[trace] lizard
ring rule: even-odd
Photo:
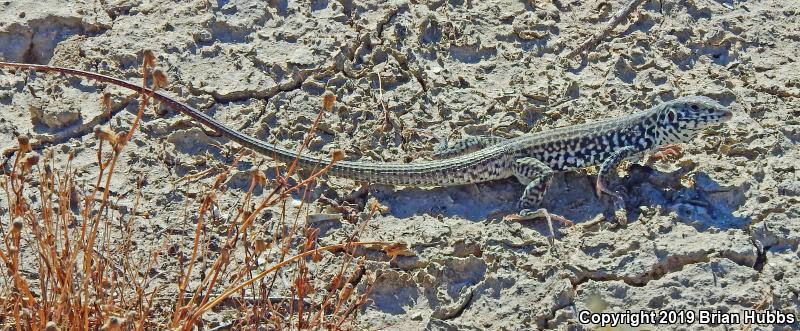
[[[655,105],[649,109],[622,116],[540,132],[526,134],[510,139],[478,139],[468,138],[451,149],[435,153],[442,158],[427,161],[407,163],[389,163],[340,160],[329,167],[328,174],[368,183],[418,187],[463,185],[514,177],[526,187],[517,203],[518,214],[513,216],[518,220],[544,217],[551,224],[551,215],[545,208],[538,208],[556,172],[573,171],[592,166],[599,166],[595,187],[598,195],[605,193],[620,199],[619,195],[607,188],[610,175],[623,160],[637,158],[662,146],[688,142],[705,129],[722,123],[732,118],[732,111],[711,98],[703,96],[685,96]],[[309,168],[331,163],[330,159],[292,151],[242,133],[225,125],[214,118],[160,91],[94,72],[46,65],[0,62],[0,67],[17,68],[73,75],[111,84],[149,95],[164,105],[188,116],[225,137],[256,152],[287,163],[297,160],[298,166]]]

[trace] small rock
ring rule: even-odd
[[[30,105],[29,110],[33,123],[40,123],[50,128],[62,128],[72,124],[80,119],[80,112],[70,109],[55,108],[46,110],[37,105]]]
[[[778,188],[778,194],[788,196],[800,196],[800,181],[785,181],[778,184],[777,190]]]

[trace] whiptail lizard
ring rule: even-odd
[[[514,176],[526,187],[518,203],[519,217],[530,218],[543,216],[550,220],[550,216],[545,209],[532,210],[541,202],[555,172],[565,172],[600,164],[596,187],[598,191],[616,195],[605,187],[608,177],[622,160],[635,157],[664,145],[687,142],[705,128],[726,121],[732,117],[732,112],[712,99],[701,96],[688,96],[659,104],[648,110],[595,122],[558,128],[550,131],[528,134],[508,140],[472,140],[442,154],[451,158],[405,164],[351,161],[337,161],[329,170],[329,174],[364,182],[408,186],[450,186],[490,181]],[[11,67],[56,72],[84,77],[120,86],[141,93],[149,94],[162,103],[188,116],[228,138],[259,153],[290,163],[297,158],[299,166],[311,168],[330,163],[329,159],[294,152],[244,134],[230,128],[208,115],[159,91],[100,74],[72,69],[42,65],[0,62],[0,67]]]

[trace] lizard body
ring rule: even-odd
[[[705,128],[725,121],[732,116],[731,111],[710,98],[699,96],[689,96],[662,103],[647,110],[620,117],[529,134],[502,141],[495,140],[475,150],[475,143],[463,146],[465,153],[444,153],[457,156],[444,159],[409,163],[391,163],[352,161],[338,161],[329,170],[330,175],[373,183],[409,186],[448,186],[482,182],[514,176],[527,187],[518,204],[522,215],[542,215],[542,210],[533,212],[529,209],[537,205],[549,185],[554,172],[570,171],[595,165],[601,165],[597,184],[598,190],[609,193],[603,182],[609,173],[624,159],[640,155],[663,145],[687,142]],[[11,67],[56,72],[84,77],[116,85],[150,95],[162,103],[188,116],[228,138],[259,153],[289,163],[297,158],[299,166],[313,168],[330,163],[330,159],[295,152],[236,131],[206,114],[159,91],[100,74],[80,70],[42,65],[0,62],[0,67]]]

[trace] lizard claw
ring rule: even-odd
[[[601,198],[603,193],[607,194],[613,197],[617,200],[623,200],[623,199],[622,195],[618,192],[613,191],[605,186],[605,184],[604,184],[601,176],[598,176],[595,185],[595,192],[599,200],[599,198]]]
[[[667,144],[656,149],[659,151],[650,156],[646,162],[648,165],[656,161],[664,160],[677,159],[683,156],[683,149],[680,145],[674,144]]]
[[[596,192],[599,199],[603,193],[610,195],[613,199],[614,206],[615,210],[615,219],[621,224],[627,224],[627,220],[625,216],[625,198],[629,195],[625,193],[617,191],[613,191],[607,188],[603,183],[603,182],[599,176],[596,182]]]
[[[545,218],[550,232],[549,240],[552,245],[553,243],[551,238],[555,238],[555,230],[554,232],[552,221],[555,220],[567,226],[574,226],[574,222],[562,216],[554,214],[549,213],[546,209],[542,208],[536,210],[524,209],[516,214],[506,216],[502,219],[505,221],[520,221],[531,220],[537,218]]]
[[[598,175],[596,180],[595,187],[595,192],[598,199],[602,196],[602,193],[606,191],[605,187],[602,182],[601,176],[599,175]]]

